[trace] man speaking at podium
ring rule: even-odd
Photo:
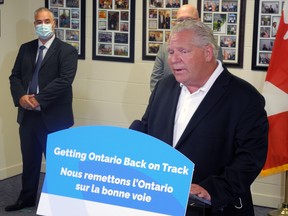
[[[254,213],[250,187],[261,170],[266,158],[268,137],[268,125],[267,116],[264,108],[265,102],[260,93],[249,83],[231,74],[227,69],[217,58],[217,45],[214,39],[211,29],[199,21],[187,20],[174,26],[168,42],[168,61],[173,73],[157,83],[151,95],[147,109],[141,120],[135,120],[129,128],[143,132],[159,139],[171,145],[195,163],[195,168],[190,193],[211,201],[211,208],[205,211],[205,215],[214,216],[253,216]],[[186,216],[204,215],[202,211],[196,207],[188,206]]]

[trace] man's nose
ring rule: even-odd
[[[171,61],[171,63],[177,63],[181,61],[181,60],[180,56],[178,52],[174,52],[170,57]]]

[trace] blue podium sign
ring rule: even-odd
[[[194,169],[194,164],[182,154],[169,145],[153,137],[130,129],[108,126],[83,126],[60,131],[49,135],[47,143],[46,174],[37,211],[37,215],[51,215],[55,216],[72,215],[115,215],[120,216],[151,215],[166,215],[181,216],[185,215],[191,181]]]

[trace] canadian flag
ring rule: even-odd
[[[264,176],[281,172],[288,170],[288,0],[285,0],[284,6],[277,33],[266,78],[263,89],[263,94],[266,100],[266,106],[265,108],[268,114],[269,126],[268,153],[266,161],[261,173]]]

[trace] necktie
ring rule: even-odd
[[[38,57],[36,63],[35,72],[34,70],[33,76],[31,82],[29,86],[29,94],[35,94],[37,93],[38,81],[38,75],[42,61],[43,57],[43,50],[45,49],[45,45],[44,47],[43,45],[39,47],[39,52]]]

